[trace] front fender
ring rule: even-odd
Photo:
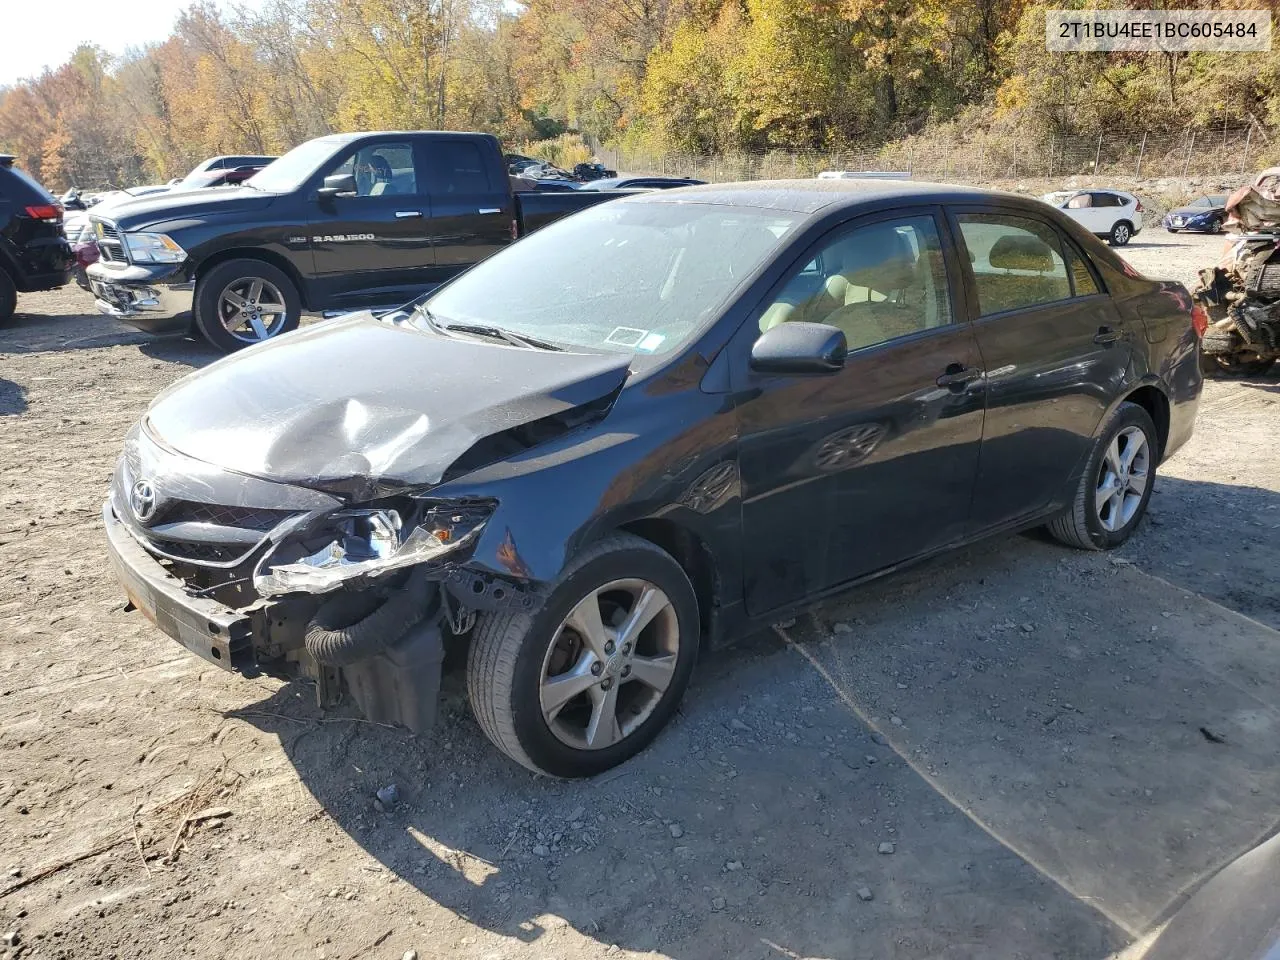
[[[670,397],[645,397],[610,414],[603,421],[553,443],[523,453],[434,489],[433,497],[488,497],[499,503],[465,565],[473,571],[539,584],[553,583],[572,556],[587,544],[626,524],[642,519],[661,518],[689,529],[710,547],[718,565],[737,567],[733,545],[740,530],[740,493],[737,481],[735,417],[723,398],[689,390]]]

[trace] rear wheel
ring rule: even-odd
[[[1132,225],[1127,221],[1119,221],[1113,227],[1108,238],[1110,244],[1114,246],[1124,246],[1128,244],[1133,234]]]
[[[1147,507],[1154,484],[1159,456],[1158,436],[1150,416],[1140,405],[1125,401],[1112,415],[1102,431],[1089,458],[1070,508],[1047,526],[1051,534],[1065,544],[1083,549],[1098,550],[1114,548],[1125,542],[1137,527]]]
[[[17,289],[13,281],[6,271],[0,268],[0,323],[6,322],[12,318],[16,310]]]
[[[301,316],[301,300],[295,284],[285,272],[271,264],[259,260],[239,259],[218,264],[200,279],[195,296],[194,325],[209,342],[223,352],[229,352],[276,337],[297,327]]]
[[[538,612],[488,613],[478,620],[468,657],[468,695],[474,713],[485,734],[501,751],[533,771],[559,777],[586,777],[622,763],[651,742],[675,711],[691,676],[699,639],[697,600],[686,574],[669,554],[648,542],[630,535],[617,535],[590,546],[567,567]]]

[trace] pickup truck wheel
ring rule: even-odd
[[[1111,549],[1124,543],[1137,527],[1146,510],[1154,485],[1159,457],[1158,436],[1150,416],[1140,405],[1125,401],[1113,414],[1101,432],[1088,459],[1071,506],[1048,525],[1049,532],[1062,543],[1082,549],[1095,550]]]
[[[468,658],[468,695],[474,714],[487,737],[508,756],[535,772],[558,777],[589,777],[623,762],[650,743],[674,713],[692,674],[699,640],[698,604],[688,577],[671,556],[650,542],[621,533],[591,545],[571,561],[538,611],[482,614],[473,633]]]
[[[12,318],[16,310],[17,289],[13,281],[6,271],[0,268],[0,323],[6,322]]]
[[[195,296],[194,324],[207,341],[223,352],[230,352],[269,339],[296,328],[301,318],[301,300],[295,285],[289,276],[273,265],[259,260],[239,259],[218,264],[199,280]]]

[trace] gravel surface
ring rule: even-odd
[[[158,389],[214,356],[186,340],[153,340],[90,314],[88,297],[76,289],[19,298],[20,317],[0,333],[0,926],[0,957],[319,958],[661,956],[675,958],[1103,958],[1132,947],[1197,883],[1271,829],[1280,815],[1280,595],[1274,574],[1280,560],[1280,380],[1209,382],[1195,439],[1162,470],[1147,524],[1117,555],[1070,552],[1035,534],[990,541],[818,605],[793,626],[704,658],[682,714],[648,752],[590,784],[539,780],[497,755],[465,712],[457,670],[446,675],[442,724],[426,738],[315,710],[310,687],[234,677],[188,655],[125,606],[106,566],[99,506],[123,434]],[[1141,270],[1190,282],[1222,242],[1155,230],[1122,251]]]

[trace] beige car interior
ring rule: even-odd
[[[799,321],[824,323],[841,329],[851,351],[948,323],[951,318],[939,307],[948,301],[939,295],[944,275],[936,242],[928,243],[921,232],[908,225],[887,223],[857,229],[823,250],[817,262],[826,278],[819,290],[800,304],[778,301],[771,305],[759,320],[762,333],[780,323]],[[906,233],[914,233],[915,245]]]

